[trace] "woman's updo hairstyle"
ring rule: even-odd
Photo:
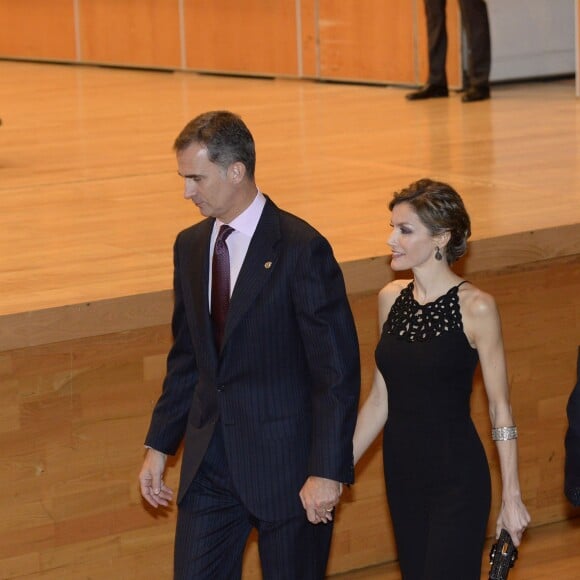
[[[450,265],[465,254],[467,247],[467,241],[471,234],[470,219],[460,196],[450,185],[425,178],[410,184],[407,188],[395,193],[389,205],[391,212],[396,205],[404,202],[409,204],[417,214],[421,221],[429,230],[434,237],[445,232],[450,232],[450,238],[446,247],[441,249]]]

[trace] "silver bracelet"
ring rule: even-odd
[[[495,441],[505,441],[519,438],[517,428],[514,424],[514,426],[502,427],[492,429],[492,439]]]

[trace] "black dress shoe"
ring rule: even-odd
[[[490,90],[489,86],[485,85],[483,86],[477,86],[469,87],[463,96],[462,99],[463,102],[472,102],[486,100],[490,98]]]
[[[446,86],[432,85],[428,84],[419,90],[406,95],[406,100],[422,100],[426,99],[435,98],[448,97],[448,89]]]

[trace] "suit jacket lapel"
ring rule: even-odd
[[[188,263],[185,272],[186,287],[191,288],[184,298],[187,305],[186,312],[193,314],[190,324],[191,330],[199,336],[199,345],[209,345],[208,351],[215,356],[214,341],[208,302],[209,274],[209,244],[214,221],[212,218],[201,222],[196,232],[196,236],[191,241],[193,247],[187,248]],[[191,304],[189,301],[191,296]]]
[[[253,236],[240,272],[231,298],[225,330],[223,343],[225,344],[233,330],[251,306],[264,284],[268,281],[274,270],[278,259],[278,252],[275,245],[281,238],[278,209],[272,201],[268,198],[256,230]]]

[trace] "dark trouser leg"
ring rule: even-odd
[[[252,527],[250,515],[238,498],[231,482],[221,435],[221,426],[217,425],[215,432],[203,462],[193,482],[179,506],[175,542],[174,566],[175,580],[233,580],[241,578],[243,550]]]
[[[259,533],[259,550],[264,580],[324,580],[332,536],[333,522],[315,525],[308,522],[305,513],[291,519],[281,522],[261,522],[257,525]]]
[[[446,67],[447,43],[446,16],[446,0],[424,0],[424,4],[427,23],[428,51],[429,63],[429,76],[426,84],[440,86],[447,86]]]
[[[463,25],[466,35],[468,51],[468,75],[469,85],[473,87],[487,87],[489,83],[489,78],[491,66],[491,46],[489,22],[486,2],[483,0],[460,0],[460,7]]]

